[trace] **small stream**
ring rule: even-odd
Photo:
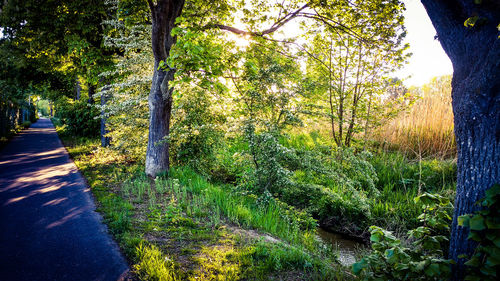
[[[339,251],[339,261],[344,265],[349,266],[356,262],[356,254],[358,250],[367,247],[362,243],[353,240],[343,235],[336,233],[329,232],[321,228],[317,228],[317,233],[319,237],[324,243],[328,244],[333,245],[333,247]]]

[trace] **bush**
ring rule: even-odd
[[[32,124],[30,121],[25,121],[20,125],[25,129],[29,128]]]
[[[422,203],[423,213],[418,217],[422,225],[408,232],[408,239],[412,245],[406,246],[390,232],[376,226],[370,226],[372,248],[372,252],[353,265],[353,272],[365,280],[448,280],[451,271],[450,266],[452,260],[444,259],[444,250],[448,245],[449,223],[451,219],[450,214],[453,207],[448,199],[437,195],[427,193],[415,198],[416,203]]]
[[[465,280],[483,280],[487,281],[492,280],[498,280],[497,272],[500,273],[500,185],[496,184],[485,192],[485,198],[477,203],[484,208],[474,214],[466,215],[459,217],[459,225],[470,228],[470,232],[468,238],[478,243],[474,253],[470,259],[464,264],[468,266],[468,274]]]
[[[99,110],[83,100],[75,101],[68,99],[58,100],[56,107],[56,117],[60,118],[63,124],[67,125],[67,132],[72,135],[89,137],[98,136],[100,128],[100,120],[95,118],[99,116]]]
[[[170,137],[170,145],[171,157],[177,165],[188,165],[197,171],[206,174],[213,168],[215,160],[215,150],[222,144],[223,132],[219,126],[224,122],[225,117],[212,108],[213,101],[203,92],[196,91],[186,93],[178,98],[173,114],[174,120]]]

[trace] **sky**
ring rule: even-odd
[[[401,78],[409,77],[404,82],[406,86],[420,86],[430,81],[433,77],[454,73],[451,62],[441,46],[438,40],[434,40],[436,32],[420,0],[403,0],[406,6],[405,17],[405,25],[407,29],[407,33],[406,42],[410,44],[410,52],[414,54],[409,60],[409,64],[402,70],[395,74]]]

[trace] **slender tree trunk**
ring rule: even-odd
[[[467,0],[444,1],[421,0],[437,32],[441,44],[453,63],[454,71],[452,83],[452,103],[454,114],[455,133],[458,151],[457,174],[457,187],[455,203],[455,209],[451,233],[449,256],[458,262],[453,268],[453,280],[462,280],[465,274],[464,259],[457,258],[463,254],[470,255],[477,246],[466,238],[469,231],[457,225],[457,218],[462,215],[471,213],[480,208],[475,203],[484,196],[484,192],[494,184],[500,182],[500,42],[497,28],[500,18],[500,5],[495,1],[482,1],[479,5]],[[464,27],[464,23],[467,18],[474,16],[481,17],[484,21],[470,28]]]
[[[8,135],[7,134],[7,129],[8,127],[6,115],[6,104],[0,102],[0,137]]]
[[[329,66],[328,70],[329,74],[328,86],[329,94],[330,118],[331,124],[331,131],[333,140],[339,145],[339,143],[336,136],[335,127],[334,109],[333,94],[334,96],[333,89],[333,70],[332,66],[333,62],[332,60],[333,52],[333,40],[334,39],[330,38],[329,61]]]
[[[105,89],[103,94],[101,96],[101,115],[100,130],[101,146],[104,147],[108,147],[110,144],[110,137],[106,136],[108,132],[106,124],[107,124],[107,117],[105,113],[105,109],[104,108],[107,103],[107,101],[109,97],[107,93],[106,92],[107,89]]]
[[[366,148],[368,138],[369,122],[371,117],[371,113],[372,95],[373,95],[371,91],[369,93],[369,98],[367,114],[365,125],[364,139],[363,150],[367,149]]]
[[[88,99],[87,103],[91,105],[93,105],[95,102],[94,97],[96,89],[96,86],[90,83],[88,83]]]
[[[79,77],[76,77],[75,82],[75,100],[80,100],[81,96],[81,90],[82,90],[79,79],[77,78]]]
[[[170,50],[175,42],[175,38],[170,34],[175,25],[175,20],[181,14],[184,4],[184,0],[159,0],[155,5],[152,0],[148,0],[149,5],[152,17],[152,46],[154,57],[154,69],[152,85],[149,96],[148,101],[150,115],[149,122],[149,130],[145,171],[148,176],[154,177],[163,172],[167,172],[169,168],[169,146],[168,139],[170,128],[170,123],[172,108],[172,98],[173,88],[168,85],[174,78],[175,70],[166,65],[160,67],[160,62],[164,63],[169,56]]]

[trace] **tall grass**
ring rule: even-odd
[[[213,224],[217,224],[223,216],[230,221],[245,227],[253,227],[266,231],[291,243],[298,243],[301,239],[301,231],[297,225],[291,222],[292,218],[285,216],[282,209],[276,203],[269,203],[264,207],[260,207],[255,204],[255,199],[251,196],[247,196],[230,189],[232,188],[212,184],[192,170],[187,168],[172,168],[170,172],[171,177],[176,180],[181,184],[176,184],[170,180],[157,179],[156,186],[169,186],[179,203],[189,216],[208,218],[209,222]]]
[[[407,155],[417,157],[431,157],[443,159],[454,157],[456,154],[456,145],[453,132],[453,115],[451,103],[451,76],[440,76],[442,77],[433,78],[431,82],[421,87],[410,89],[410,93],[417,96],[417,100],[408,111],[403,112],[390,122],[383,126],[374,134],[374,138],[386,147],[395,147],[399,150],[404,151]]]
[[[149,208],[148,218],[160,222],[150,226],[146,224],[144,230],[161,229],[161,225],[170,225],[174,228],[186,226],[194,227],[200,223],[211,229],[218,229],[225,224],[229,223],[238,225],[245,229],[252,228],[272,235],[278,239],[263,234],[256,243],[257,247],[251,246],[251,259],[256,263],[266,263],[256,271],[271,272],[294,268],[306,271],[315,276],[316,280],[333,280],[336,275],[342,275],[338,268],[333,268],[337,253],[334,248],[321,242],[316,238],[315,229],[301,229],[295,214],[286,209],[276,201],[271,201],[265,204],[258,204],[256,196],[240,191],[229,185],[213,184],[190,168],[184,167],[170,168],[169,178],[159,177],[154,180],[154,189],[150,184],[149,179],[143,174],[128,180],[123,187],[123,195],[134,202],[140,202]],[[152,276],[159,271],[165,271],[163,264],[158,262],[159,257],[154,248],[144,248],[140,245],[137,249],[140,263],[135,266],[136,271],[139,275]],[[162,199],[165,203],[166,209],[161,210],[157,204]],[[325,275],[329,278],[318,278]]]

